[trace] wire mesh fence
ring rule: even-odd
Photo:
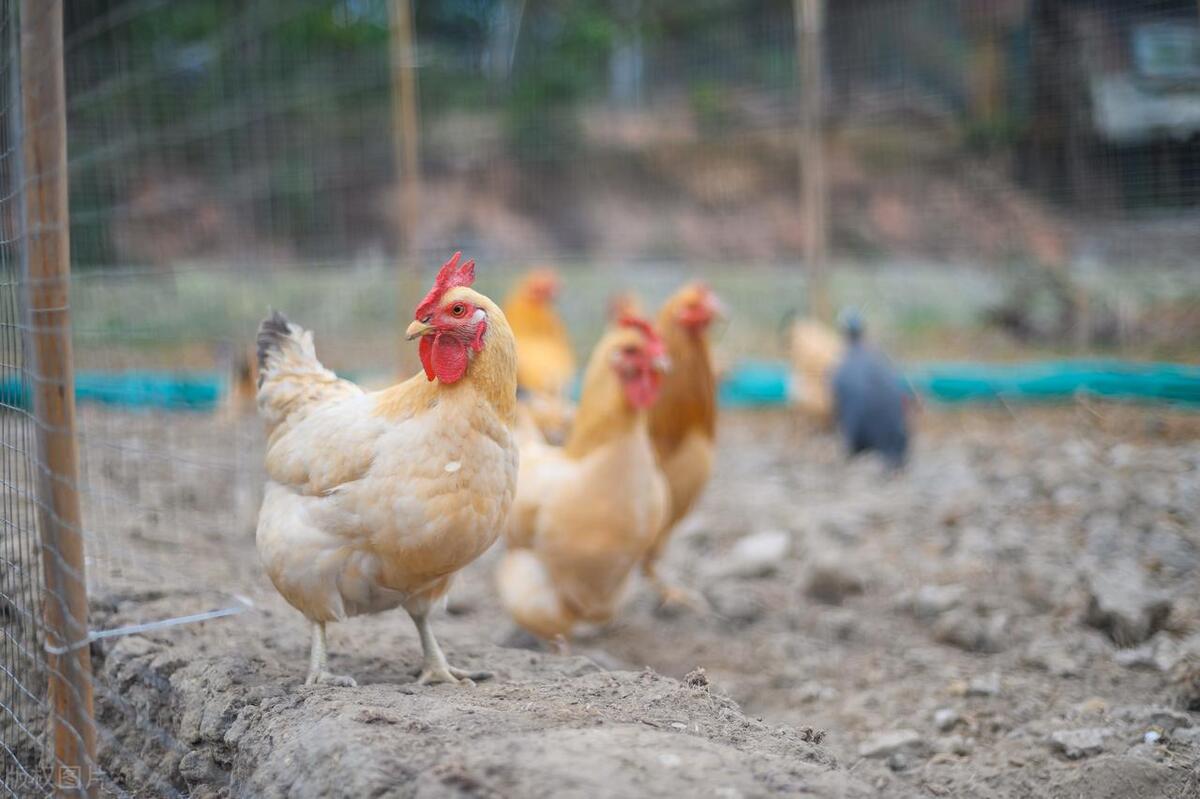
[[[456,248],[480,258],[480,288],[498,298],[526,266],[554,262],[567,278],[561,309],[579,353],[597,339],[614,293],[634,288],[651,308],[686,277],[706,277],[735,311],[719,345],[725,359],[785,355],[782,319],[808,303],[813,236],[820,236],[834,303],[856,302],[902,355],[1090,351],[1193,357],[1200,324],[1200,224],[1200,11],[1194,1],[886,0],[825,4],[817,77],[825,98],[817,110],[827,231],[816,230],[805,206],[802,101],[805,90],[795,4],[781,0],[613,3],[504,0],[415,4],[413,52],[397,45],[396,22],[409,4],[382,0],[82,0],[65,5],[62,29],[70,199],[71,291],[81,512],[95,654],[100,783],[114,794],[186,795],[186,784],[146,763],[147,751],[178,760],[190,750],[149,710],[125,700],[105,670],[104,647],[138,625],[202,621],[251,609],[264,588],[249,551],[261,483],[260,430],[253,416],[252,329],[271,305],[316,330],[323,361],[369,383],[415,367],[399,333],[429,268]],[[0,75],[0,430],[4,443],[0,594],[4,786],[14,796],[48,792],[55,778],[42,567],[35,484],[43,471],[33,399],[40,379],[30,360],[27,197],[32,181],[22,155],[22,32],[30,26],[15,0],[2,0]],[[398,110],[411,101],[419,112],[418,142],[401,136]],[[418,145],[415,176],[403,169],[406,149]],[[404,71],[416,76],[417,97],[403,95]]]
[[[26,327],[23,321],[23,255],[21,194],[18,190],[22,157],[17,108],[21,101],[17,39],[20,33],[14,3],[5,2],[1,8],[4,48],[0,100],[4,123],[0,130],[0,172],[3,191],[0,204],[3,329],[3,446],[3,533],[0,537],[0,620],[3,637],[0,659],[3,751],[2,782],[9,796],[42,790],[49,784],[41,768],[48,714],[46,661],[42,648],[43,603],[40,554],[35,515],[34,483],[36,466],[35,421],[23,398],[30,396],[30,372],[26,357]]]

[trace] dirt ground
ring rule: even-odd
[[[494,598],[494,550],[464,572],[436,628],[453,663],[495,671],[495,678],[471,688],[415,686],[420,647],[403,613],[349,621],[331,629],[332,669],[356,676],[359,688],[301,687],[307,656],[306,627],[256,569],[252,532],[260,441],[254,419],[234,426],[202,416],[138,417],[90,410],[83,420],[94,436],[84,458],[89,501],[106,549],[92,561],[94,624],[101,629],[242,604],[239,616],[103,640],[96,645],[102,756],[112,785],[135,796],[763,796],[1180,797],[1200,795],[1200,562],[1200,417],[1112,407],[1075,406],[1056,410],[926,411],[910,468],[891,477],[873,460],[845,461],[831,436],[804,431],[783,413],[727,415],[721,422],[718,470],[702,504],[672,540],[665,570],[706,597],[711,610],[663,614],[636,580],[618,622],[579,637],[568,655],[524,649]]]

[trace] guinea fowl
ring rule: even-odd
[[[891,468],[900,468],[906,461],[909,439],[906,411],[908,393],[899,375],[885,355],[863,341],[864,326],[861,318],[856,312],[849,311],[842,313],[841,326],[847,347],[833,375],[833,391],[836,422],[850,456],[871,451],[878,452]]]

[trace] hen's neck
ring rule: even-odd
[[[464,379],[455,384],[441,387],[442,391],[453,391],[469,386],[489,402],[503,421],[511,427],[516,422],[516,368],[517,360],[514,336],[505,316],[498,306],[489,300],[480,303],[487,314],[487,329],[482,350],[474,356]]]
[[[579,459],[601,446],[622,437],[647,428],[647,415],[645,411],[636,409],[630,405],[618,380],[603,358],[598,369],[594,369],[586,376],[580,403],[564,452],[568,458]]]
[[[664,379],[660,398],[651,411],[650,422],[652,435],[659,446],[671,447],[678,444],[690,431],[699,430],[710,438],[715,435],[716,413],[716,378],[706,333],[689,331],[673,319],[664,315],[657,326],[662,333],[673,366]]]

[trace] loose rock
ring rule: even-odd
[[[864,583],[862,577],[849,570],[842,561],[827,560],[814,563],[809,570],[806,582],[806,592],[809,597],[828,604],[837,605],[842,603],[846,597],[863,593]]]
[[[1161,629],[1169,616],[1171,608],[1170,603],[1164,595],[1145,586],[1138,572],[1132,566],[1127,568],[1092,572],[1088,578],[1089,597],[1086,619],[1089,624],[1106,632],[1117,646],[1128,647],[1144,642]]]
[[[716,570],[717,574],[724,577],[753,578],[769,576],[777,570],[781,561],[786,557],[791,545],[791,537],[788,532],[780,530],[771,530],[748,535],[738,540],[724,560]]]
[[[1110,728],[1087,728],[1071,730],[1061,730],[1051,733],[1048,742],[1052,749],[1061,753],[1069,759],[1078,759],[1095,755],[1103,752],[1105,740],[1114,734],[1114,730]]]
[[[913,613],[919,618],[933,618],[958,606],[965,595],[965,588],[960,585],[925,585],[918,589],[912,600]]]
[[[993,672],[974,678],[968,682],[966,692],[967,696],[987,697],[999,695],[1001,688],[1001,678],[998,672]]]
[[[941,708],[936,711],[934,715],[934,723],[937,729],[942,732],[946,732],[952,729],[961,722],[961,715],[955,710],[951,708]]]
[[[910,729],[901,729],[877,734],[865,740],[859,748],[859,756],[867,758],[888,758],[897,753],[918,754],[925,749],[925,742],[922,736],[917,731]]]

